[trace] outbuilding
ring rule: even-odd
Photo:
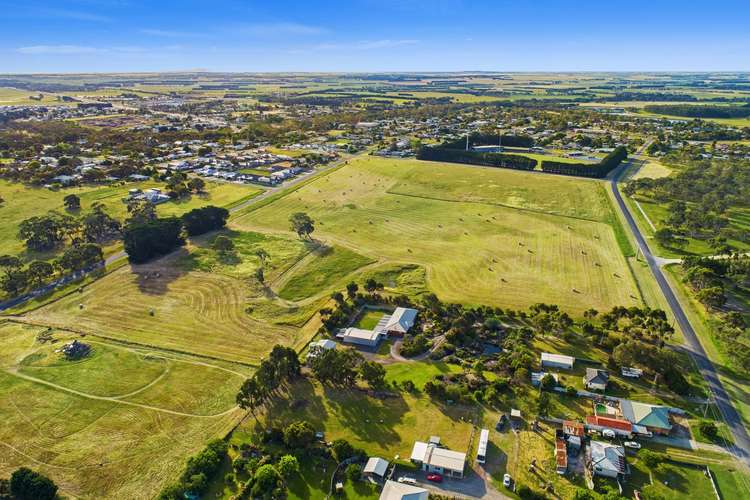
[[[377,457],[370,457],[363,470],[363,475],[371,477],[375,477],[381,479],[385,477],[389,464],[389,462],[384,459]]]
[[[541,366],[544,367],[572,370],[575,360],[574,357],[565,355],[549,353],[541,353]]]

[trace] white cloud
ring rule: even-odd
[[[294,35],[309,36],[327,33],[326,29],[321,27],[301,24],[290,22],[279,22],[277,23],[257,23],[236,25],[233,29],[239,33],[241,33],[264,37],[286,35]]]
[[[141,29],[140,32],[144,34],[157,37],[172,38],[200,37],[207,36],[203,33],[199,33],[182,31],[178,31],[158,29]]]
[[[99,53],[103,51],[94,47],[71,45],[37,45],[33,46],[19,47],[16,51],[22,54],[35,55],[45,54],[67,55],[84,54]]]
[[[419,44],[419,40],[409,39],[399,39],[395,40],[387,39],[382,39],[380,40],[366,40],[349,43],[325,43],[310,47],[314,50],[374,50]]]

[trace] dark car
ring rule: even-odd
[[[496,425],[496,430],[501,432],[504,428],[508,420],[507,415],[503,414]]]

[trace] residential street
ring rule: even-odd
[[[677,298],[660,267],[660,259],[654,256],[651,252],[646,241],[624,201],[620,192],[618,182],[629,165],[629,161],[621,166],[611,179],[611,185],[618,207],[627,221],[628,225],[636,240],[638,245],[684,334],[687,349],[695,361],[702,375],[707,382],[714,399],[735,440],[735,445],[731,446],[731,451],[745,464],[750,465],[750,437],[740,417],[722,383],[713,364],[708,358],[695,331],[689,321],[681,304]]]

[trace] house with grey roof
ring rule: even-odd
[[[609,373],[605,370],[587,367],[583,380],[585,387],[590,390],[605,391],[609,380]]]
[[[626,460],[625,451],[624,447],[606,442],[592,441],[590,444],[590,459],[589,466],[592,474],[612,478],[616,478],[621,475],[625,475],[629,473],[629,469]]]

